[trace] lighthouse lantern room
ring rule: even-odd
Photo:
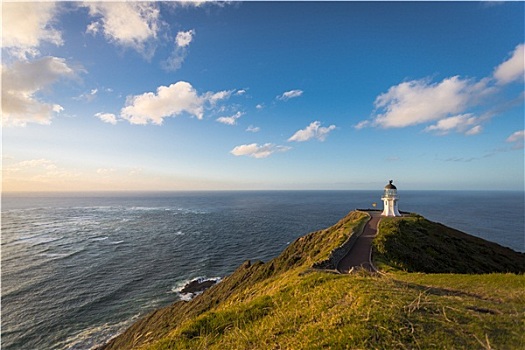
[[[398,201],[397,188],[393,184],[393,180],[390,180],[388,184],[384,188],[384,193],[381,199],[382,199],[384,205],[384,209],[381,216],[401,216],[398,209]]]

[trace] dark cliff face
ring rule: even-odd
[[[408,217],[398,218],[384,218],[380,224],[377,237],[374,241],[374,259],[378,262],[395,269],[399,269],[411,272],[436,273],[480,274],[491,273],[525,273],[525,254],[470,235],[438,223],[432,222],[418,215],[413,215]]]

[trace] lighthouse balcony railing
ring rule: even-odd
[[[398,198],[397,191],[398,190],[391,189],[389,190],[385,190],[383,196],[383,197],[390,198]]]

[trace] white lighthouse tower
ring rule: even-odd
[[[393,180],[390,180],[388,184],[384,188],[384,193],[381,199],[383,200],[384,208],[383,213],[382,211],[382,216],[401,216],[398,209],[398,201],[397,188],[393,184]]]

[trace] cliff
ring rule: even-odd
[[[266,263],[247,261],[228,277],[189,302],[181,301],[147,315],[102,348],[107,349],[212,349],[321,348],[478,348],[521,348],[525,341],[525,337],[520,328],[525,318],[525,284],[524,271],[525,255],[429,221],[419,216],[384,220],[374,244],[376,264],[388,273],[382,274],[362,273],[343,275],[312,267],[324,265],[352,235],[358,234],[368,218],[368,213],[353,211],[332,227],[303,236],[288,246],[280,256]]]

